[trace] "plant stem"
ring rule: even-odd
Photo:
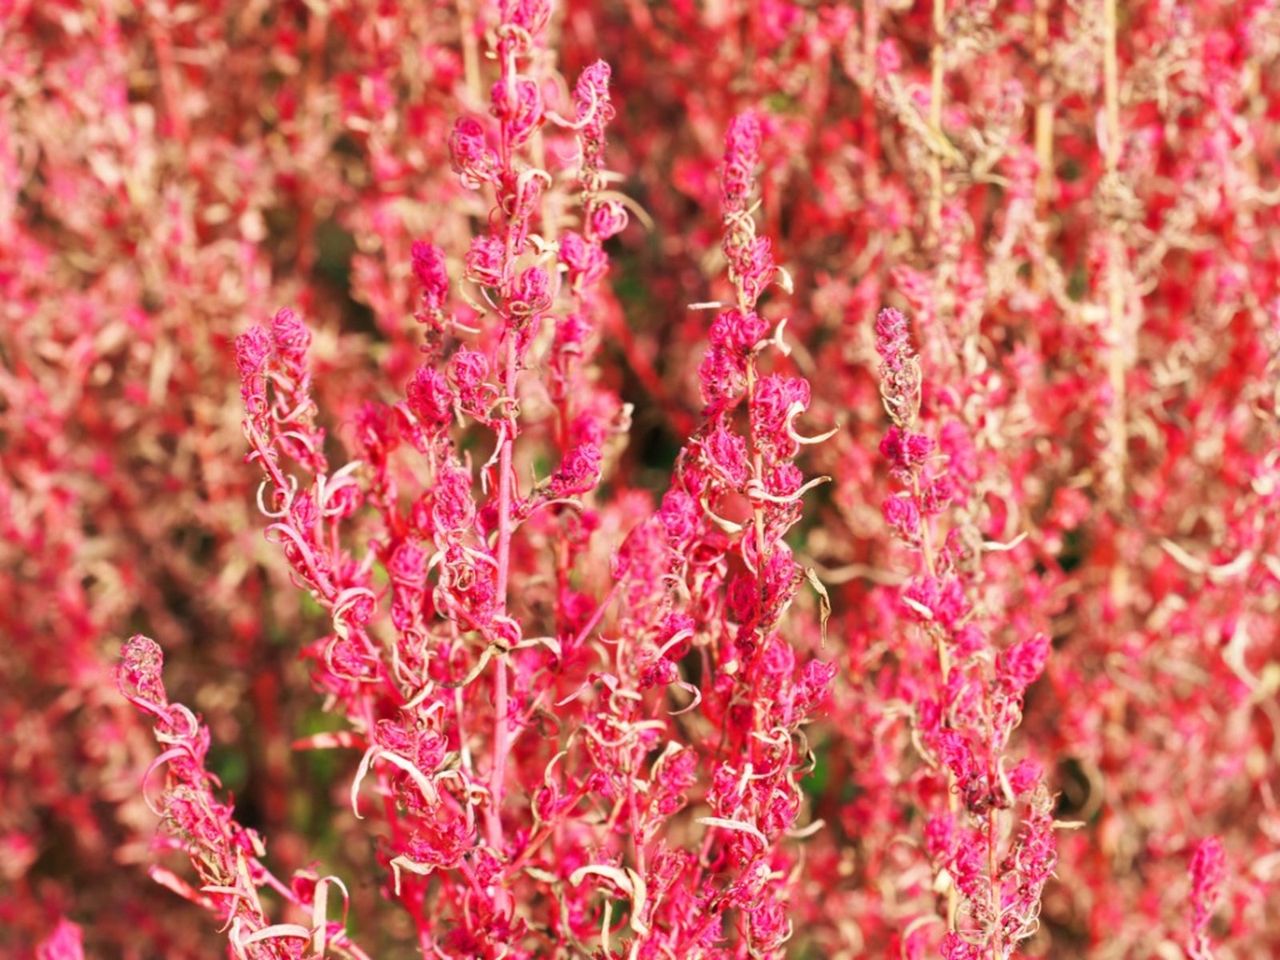
[[[934,43],[931,53],[931,77],[929,122],[932,133],[937,141],[930,153],[930,190],[928,214],[929,239],[935,243],[939,240],[942,199],[942,162],[941,145],[943,141],[942,126],[942,112],[944,61],[944,40],[946,0],[933,0],[933,25]]]
[[[514,330],[508,330],[506,337],[506,362],[504,374],[504,394],[507,399],[507,423],[502,432],[499,459],[499,505],[497,555],[497,591],[501,613],[506,614],[512,528],[511,507],[513,495],[512,466],[514,439],[516,429],[515,394],[517,375],[516,336]],[[496,850],[501,851],[503,837],[501,815],[507,755],[509,751],[509,731],[508,726],[509,698],[506,653],[496,658],[495,687],[494,691],[495,725],[494,750],[490,784],[491,800],[487,818],[489,842]]]

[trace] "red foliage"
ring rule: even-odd
[[[1274,905],[1280,869],[1280,522],[1280,11],[1273,2],[900,2],[539,0],[16,3],[0,36],[0,646],[0,881],[0,948],[17,956],[464,957],[1251,957],[1280,951]]]

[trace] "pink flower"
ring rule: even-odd
[[[891,373],[898,371],[911,353],[908,324],[903,314],[896,309],[886,308],[879,313],[875,322],[876,348],[882,359],[885,370]]]
[[[409,407],[425,428],[431,431],[438,431],[446,427],[452,419],[452,410],[454,398],[453,392],[444,376],[433,367],[423,366],[418,368],[406,391]]]
[[[467,278],[483,286],[499,287],[504,277],[504,246],[499,238],[487,235],[481,235],[474,238],[470,249],[464,259]]]
[[[512,82],[500,80],[491,87],[491,113],[502,122],[508,131],[511,144],[517,146],[524,144],[541,124],[544,110],[541,94],[536,83],[528,79],[517,79]]]
[[[998,669],[1000,681],[1012,697],[1021,697],[1027,687],[1039,677],[1044,670],[1050,651],[1050,643],[1048,637],[1041,632],[1032,637],[1019,641],[1002,653],[999,659]]]
[[[722,203],[726,211],[736,212],[745,208],[745,201],[751,187],[760,158],[761,132],[759,120],[754,113],[744,113],[736,116],[730,124],[725,137],[725,156],[722,174]]]
[[[582,444],[570,450],[550,481],[548,492],[554,498],[570,497],[588,492],[599,482],[602,455],[599,448],[593,444]]]
[[[242,397],[246,407],[256,415],[264,411],[267,405],[265,374],[267,361],[273,349],[269,335],[262,327],[255,325],[235,339],[237,365],[240,373]]]
[[[580,234],[570,231],[561,236],[559,243],[560,259],[568,267],[571,283],[594,283],[602,277],[607,267],[607,259],[599,246],[588,241]]]
[[[513,315],[522,319],[534,319],[549,308],[551,304],[550,280],[545,270],[538,267],[529,267],[522,272],[517,280],[508,306]]]
[[[423,302],[429,312],[441,311],[448,299],[449,283],[443,251],[436,245],[415,240],[411,249],[413,273],[422,290]]]
[[[486,144],[484,129],[477,120],[470,118],[460,118],[455,124],[449,143],[453,170],[458,174],[464,185],[471,189],[477,189],[496,178],[497,156]]]
[[[934,449],[934,441],[928,435],[905,431],[895,426],[889,430],[880,445],[880,452],[889,462],[891,467],[896,473],[906,476],[916,473],[922,468]]]
[[[628,217],[624,207],[616,201],[606,201],[595,206],[591,213],[590,223],[592,232],[598,240],[603,241],[620,233],[627,227]]]
[[[704,440],[702,446],[703,456],[707,464],[730,489],[739,489],[745,485],[748,475],[748,452],[745,440],[721,423]]]

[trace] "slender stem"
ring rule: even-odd
[[[507,615],[511,539],[513,530],[512,513],[513,487],[513,452],[518,423],[516,403],[517,385],[517,332],[515,320],[505,308],[510,299],[517,255],[515,213],[518,198],[506,196],[508,190],[515,190],[513,148],[508,124],[504,121],[500,127],[499,156],[504,175],[497,195],[499,206],[506,214],[501,286],[504,308],[503,312],[505,361],[502,382],[506,419],[498,431],[499,457],[499,484],[496,592],[499,616]],[[503,848],[503,828],[501,816],[505,787],[507,757],[510,750],[509,714],[510,710],[507,655],[503,653],[495,658],[493,755],[490,770],[490,802],[486,816],[486,830],[489,844],[500,855]],[[501,56],[501,76],[507,85],[509,97],[514,101],[517,70],[514,51],[507,49]]]
[[[933,640],[941,678],[939,701],[945,707],[951,667],[945,632],[933,622],[924,627],[925,636]],[[921,553],[927,575],[931,580],[937,578],[932,541],[932,522],[921,510]],[[949,931],[955,931],[959,905],[958,890],[952,877],[947,889],[947,926]],[[954,817],[959,811],[955,774],[948,768],[943,766],[947,784],[947,800],[949,813]],[[912,478],[912,494],[917,503],[921,500],[920,479],[917,473]],[[943,724],[950,726],[949,712],[943,711]],[[907,429],[914,429],[914,419]]]
[[[997,859],[997,843],[998,811],[994,806],[989,810],[987,827],[988,837],[988,866],[990,893],[992,910],[995,921],[993,933],[992,956],[994,960],[1003,960],[1003,935],[1001,919],[1002,901]]]
[[[754,411],[757,376],[755,357],[748,360],[747,371],[747,393],[749,414],[748,418],[750,438],[750,448],[752,453],[751,468],[754,483],[758,486],[763,485],[763,457],[758,445],[754,429],[754,419],[750,414]],[[757,562],[759,566],[757,576],[763,591],[764,567],[766,556],[766,542],[764,524],[764,510],[758,502],[753,504],[753,517],[757,551]]]
[[[627,802],[630,825],[630,839],[632,858],[640,875],[644,876],[647,871],[645,849],[642,840],[636,801],[636,783],[638,771],[632,769],[628,778],[627,789]]]
[[[1118,162],[1119,146],[1118,60],[1117,55],[1117,36],[1118,20],[1116,0],[1103,0],[1104,10],[1104,77],[1105,121],[1108,141],[1105,147],[1105,162],[1108,173],[1114,173]]]
[[[944,41],[946,0],[933,0],[933,22],[934,42],[931,54],[931,85],[929,123],[932,133],[939,141],[930,152],[930,192],[928,213],[929,217],[928,227],[931,241],[936,243],[940,235],[942,196],[942,157],[941,153],[944,62]]]
[[[506,335],[506,362],[504,376],[504,394],[510,402],[505,405],[508,412],[507,422],[501,434],[499,460],[499,507],[497,553],[497,592],[502,613],[506,613],[512,529],[513,470],[512,465],[516,418],[514,402],[517,376],[516,333],[509,328]],[[490,781],[491,801],[487,818],[489,842],[497,850],[501,850],[503,837],[501,815],[507,755],[509,751],[509,695],[506,654],[497,657],[494,695],[495,717],[494,753]]]

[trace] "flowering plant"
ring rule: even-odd
[[[19,2],[0,38],[0,287],[0,624],[7,750],[0,762],[0,946],[21,956],[500,957],[1255,957],[1276,951],[1278,677],[1280,261],[1276,4],[904,1],[643,3],[576,0],[320,0],[283,4]]]

